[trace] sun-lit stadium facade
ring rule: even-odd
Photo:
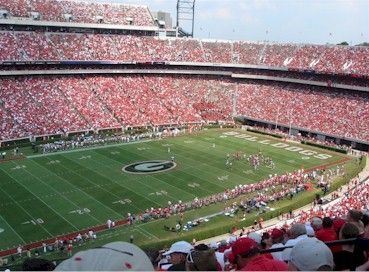
[[[5,0],[0,2],[1,24],[0,45],[1,80],[0,95],[0,141],[5,141],[43,135],[64,134],[75,131],[97,130],[135,126],[213,122],[221,121],[232,122],[235,116],[241,116],[247,124],[276,127],[305,135],[318,136],[322,139],[327,138],[368,151],[369,137],[369,48],[357,46],[329,46],[305,44],[283,44],[240,41],[222,41],[161,37],[155,36],[161,31],[147,7],[121,4],[99,4],[71,1]]]

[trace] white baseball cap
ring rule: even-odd
[[[260,245],[262,240],[262,236],[258,233],[256,232],[252,232],[250,233],[246,236],[252,239],[258,244]]]
[[[314,237],[311,238],[307,238],[300,241],[293,247],[291,253],[290,258],[290,262],[294,265],[301,271],[314,271],[318,270],[322,266],[328,265],[332,270],[334,267],[333,255],[331,251],[326,244],[319,240]]]
[[[218,246],[217,242],[213,241],[212,241],[209,246],[211,246],[209,247],[216,250],[217,248],[218,250]]]
[[[140,248],[133,244],[125,242],[112,242],[101,247],[79,252],[69,259],[66,260],[59,264],[55,269],[57,271],[127,271],[153,271],[154,269],[149,257]]]
[[[185,241],[178,241],[171,245],[170,249],[162,255],[165,255],[163,256],[169,255],[176,252],[178,253],[182,253],[186,254],[190,253],[191,249],[193,249],[193,246],[189,243]]]

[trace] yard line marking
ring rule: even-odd
[[[71,171],[76,175],[79,176],[95,186],[99,187],[100,188],[109,194],[116,197],[118,200],[122,197],[115,194],[110,191],[105,189],[103,185],[98,184],[94,182],[89,179],[82,176],[76,172],[75,171]],[[119,183],[116,183],[106,176],[91,169],[85,166],[84,166],[76,161],[73,161],[74,163],[80,165],[78,166],[83,167],[94,173],[102,176],[109,180],[113,183],[117,184],[121,187],[123,188],[125,187],[120,186]],[[112,209],[113,208],[108,208],[113,211],[120,216],[118,217],[121,218],[122,218],[122,214],[120,214]],[[138,207],[133,204],[128,204],[140,210]],[[134,191],[130,190],[128,191],[132,192]],[[96,201],[101,202],[96,199]],[[92,195],[91,197],[93,198]]]
[[[194,198],[197,196],[191,193],[186,191],[179,187],[177,187],[169,183],[154,176],[150,176],[154,179],[161,183],[164,183],[166,188],[167,186],[174,188],[174,190],[178,191],[179,190],[188,195],[189,195]],[[176,201],[178,200],[178,198],[170,196],[170,194],[166,195]],[[116,161],[117,163],[121,163],[119,161],[115,160],[105,156],[106,155],[100,154],[107,158]],[[154,192],[156,191],[156,188],[152,188]],[[156,154],[152,152],[151,152],[151,154]],[[170,174],[170,172],[167,172],[167,174]],[[135,154],[137,153],[129,152]],[[138,179],[141,177],[137,177]],[[150,185],[149,187],[151,187]]]
[[[180,190],[194,197],[196,196],[172,185],[167,183],[166,182],[159,179],[154,176],[150,176],[154,179],[158,181],[163,183],[163,182],[170,186],[175,188],[177,191]],[[158,189],[144,183],[139,179],[142,177],[137,176],[137,181],[141,184],[149,188],[155,192]],[[110,158],[104,155],[105,154],[95,153],[97,154],[101,156],[102,156],[108,160],[110,160],[120,165],[120,167],[122,166],[121,162],[118,161],[112,158]],[[173,197],[168,194],[167,196],[173,200],[177,200],[177,198]],[[102,164],[97,161],[97,163],[98,163],[106,167],[108,167],[114,169],[108,165]],[[153,200],[151,201],[154,202],[159,205],[161,205]],[[141,194],[138,195],[142,196]]]
[[[117,185],[125,190],[129,192],[131,192],[146,199],[159,205],[161,204],[155,201],[146,197],[146,196],[139,194],[128,188],[123,186],[119,183],[115,181],[109,176],[106,175],[102,173],[99,173],[87,166],[84,166],[79,163],[80,162],[75,162],[75,163],[88,169],[92,172],[102,176],[109,180],[113,183]],[[136,208],[140,211],[142,210],[137,206],[132,203],[128,204]],[[108,167],[107,165],[99,163],[96,159],[94,162],[95,163],[100,164],[104,166],[104,167]],[[122,198],[117,195],[109,191],[107,191],[111,193],[109,194],[115,195],[118,199]],[[101,154],[97,153],[95,154],[99,155]],[[102,156],[106,157],[103,155],[102,155]],[[92,152],[94,152],[93,150]]]
[[[144,232],[158,240],[160,240],[159,237],[158,237],[151,233],[141,228],[141,226],[136,226],[136,228],[142,231],[143,232]]]
[[[30,215],[30,218],[34,218],[35,217],[31,215],[28,211],[23,208],[23,206],[22,206],[17,203],[16,202],[13,197],[6,193],[8,192],[4,191],[0,186],[0,190],[2,191],[10,197],[29,217]],[[46,228],[41,225],[38,225],[42,228],[51,236],[53,236]],[[4,172],[6,173],[5,170]]]
[[[217,172],[221,174],[224,174],[224,171],[226,171],[226,173],[231,174],[238,177],[242,180],[242,179],[246,179],[244,177],[237,173],[231,172],[227,170],[219,168],[208,163],[207,162],[203,162],[203,164],[212,169],[214,169],[214,172]],[[193,151],[189,150],[189,146],[178,143],[179,148],[180,148],[182,153],[187,154],[192,154],[192,152]],[[204,181],[218,186],[221,187],[219,183],[214,182],[209,179]],[[189,156],[186,156],[185,159],[188,160],[196,162],[195,165],[199,164],[198,163],[197,161]],[[215,153],[221,154],[225,154],[227,152],[220,151]],[[195,167],[191,167],[199,170],[201,170],[202,169]],[[197,152],[199,152],[201,154],[204,152],[197,150]],[[208,156],[204,154],[205,155],[201,155],[201,157]],[[237,185],[240,183],[231,182],[234,183]],[[225,186],[227,187],[223,187],[223,188],[227,188],[230,186]],[[257,181],[253,182],[254,183]]]
[[[37,198],[49,208],[62,218],[67,222],[74,228],[77,230],[80,230],[75,225],[68,220],[61,214],[52,207],[49,205],[25,186],[21,183],[17,181],[17,182],[29,192]],[[49,187],[54,191],[56,190],[51,186],[41,180],[41,179],[34,175],[29,171],[25,168],[26,169],[21,169],[23,170],[27,172],[28,172],[28,174],[32,176],[41,182]],[[78,206],[74,203],[65,197],[63,195],[63,198],[67,200],[71,203],[78,208]],[[52,234],[50,233],[49,233],[50,235]],[[13,163],[15,163],[14,161]],[[60,196],[60,193],[59,194]]]
[[[193,195],[191,196],[196,197],[198,196],[194,195],[193,194],[186,191],[178,187],[173,186],[176,188],[178,188],[183,191],[187,193],[188,194]],[[203,186],[201,189],[204,191],[206,191],[208,193],[213,194],[213,192],[208,190]],[[185,182],[187,182],[186,180],[180,177],[174,177],[178,180],[179,179]],[[211,182],[212,181],[205,181],[211,183],[212,183],[218,186],[219,186],[219,184]],[[169,172],[168,171],[168,175],[175,176]],[[190,168],[194,168],[198,169],[199,168],[193,167]],[[152,152],[151,152],[151,154],[156,154]],[[158,178],[153,177],[156,179]],[[176,198],[175,198],[176,200],[178,199]],[[165,180],[164,182],[166,183]],[[167,184],[169,184],[168,182]]]
[[[132,232],[138,232],[146,237],[150,239],[152,239],[152,236],[147,235],[147,234],[137,227],[133,229]]]
[[[0,214],[0,218],[6,223],[4,224],[7,224],[12,231],[21,239],[24,244],[28,243],[20,236],[21,235],[17,233],[19,232],[15,231],[15,229],[3,218]]]
[[[98,202],[102,205],[106,207],[116,213],[121,219],[121,215],[117,213],[117,212],[105,205],[101,202],[95,198],[88,194],[84,191],[74,185],[64,178],[53,172],[49,170],[44,166],[42,164],[38,164],[38,163],[32,160],[29,160],[41,167],[44,168],[52,173],[52,175],[57,177],[62,180],[74,187],[78,190],[84,194],[89,198]],[[90,213],[89,216],[93,218],[99,223],[101,223],[101,221],[92,215]],[[70,171],[83,178],[84,180],[85,178],[71,170]],[[67,169],[66,167],[61,164],[59,165],[66,169]],[[73,205],[79,208],[76,204]],[[94,183],[93,183],[93,184],[97,185]],[[88,178],[87,180],[89,181]]]
[[[77,230],[79,229],[72,223],[68,220],[61,214],[45,202],[39,197],[36,195],[34,193],[21,183],[16,180],[18,184],[19,184],[26,189],[26,191],[30,192],[32,195],[38,199],[54,212],[61,217],[66,221],[73,227]],[[29,171],[25,168],[21,170],[23,170],[27,172],[32,176],[34,177],[42,183],[44,184],[46,183],[41,180],[41,179],[34,175]],[[78,208],[78,206],[74,203],[68,199],[64,197],[63,198],[67,200],[71,203]],[[51,187],[52,190],[55,191],[55,189],[50,186],[50,185],[46,184],[49,187]],[[13,162],[13,163],[17,164],[14,162]],[[60,196],[60,193],[59,194]]]

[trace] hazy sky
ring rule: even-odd
[[[344,41],[354,44],[369,40],[369,0],[196,0],[194,37],[201,38],[260,41],[267,40],[272,41],[314,43],[322,44],[329,43],[338,43]],[[108,1],[115,2],[142,4],[148,5],[151,10],[155,11],[159,10],[171,12],[174,24],[176,20],[176,6],[177,0],[101,0],[104,2]]]

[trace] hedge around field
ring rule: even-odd
[[[283,136],[276,134],[262,131],[254,129],[252,129],[248,128],[247,131],[248,131],[264,135],[266,135],[281,139],[283,138]]]
[[[236,126],[232,124],[211,124],[203,126],[203,128],[209,129],[224,128],[235,128]]]
[[[348,153],[348,151],[343,149],[338,148],[324,145],[312,142],[306,141],[301,141],[301,144],[309,145],[312,146],[328,150],[341,153],[346,154]]]
[[[243,221],[238,223],[234,222],[229,223],[229,221],[225,219],[223,223],[215,226],[209,229],[200,230],[196,232],[190,232],[183,234],[177,238],[167,239],[140,245],[139,246],[144,249],[158,249],[169,248],[172,243],[181,240],[192,241],[194,237],[197,241],[206,239],[227,233],[234,227],[238,229],[251,226],[254,222],[260,218],[261,214],[252,214]],[[282,214],[285,214],[292,210],[292,211],[312,203],[317,193],[317,189],[310,192],[306,192],[302,195],[298,196],[300,201],[290,203],[290,204],[262,214],[264,221],[266,221],[277,217]],[[337,190],[340,187],[346,184],[363,170],[366,164],[366,157],[362,157],[362,159],[355,159],[346,165],[346,174],[343,176],[335,179],[331,187],[330,192]]]

